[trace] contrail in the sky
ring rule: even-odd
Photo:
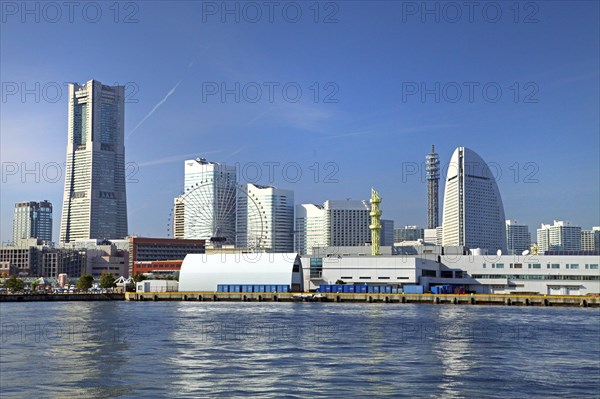
[[[160,100],[146,116],[141,120],[127,136],[128,137],[132,135],[159,107],[166,102],[167,99],[172,95],[183,80],[184,79],[180,79],[176,84],[165,96],[162,100]]]

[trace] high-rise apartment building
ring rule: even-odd
[[[13,241],[15,245],[24,240],[35,238],[47,243],[52,243],[52,237],[53,220],[52,215],[52,205],[49,201],[45,200],[40,202],[19,202],[15,204],[13,224]]]
[[[381,240],[380,244],[382,247],[387,246],[393,246],[394,240],[394,221],[392,220],[382,219],[381,222],[382,227],[381,232]]]
[[[124,86],[108,86],[91,79],[85,85],[69,84],[68,139],[65,180],[60,237],[60,241],[65,243],[80,239],[124,238],[127,234],[127,214],[125,176],[124,117]]]
[[[184,238],[189,239],[200,239],[219,244],[236,245],[236,204],[238,191],[236,166],[205,161],[204,157],[185,161],[185,176],[184,181],[185,191],[182,196],[184,219]]]
[[[294,192],[290,190],[279,189],[274,187],[247,183],[242,185],[238,193],[237,224],[237,246],[241,248],[254,248],[258,247],[269,252],[275,252],[288,253],[294,251]]]
[[[569,221],[554,221],[553,225],[547,224],[542,224],[540,229],[537,230],[537,240],[538,250],[542,253],[549,251],[577,251],[581,250],[581,227],[572,225]]]
[[[581,230],[581,250],[586,251],[596,251],[600,250],[600,226],[592,227],[592,230]]]
[[[473,151],[464,147],[459,147],[454,152],[451,159],[446,180],[444,203],[442,232],[443,236],[442,240],[444,246],[463,246],[469,248],[479,248],[491,251],[506,250],[505,216],[501,196],[494,176],[483,159]]]
[[[297,251],[302,254],[311,254],[314,247],[322,247],[327,246],[331,247],[354,246],[364,245],[371,242],[370,219],[370,203],[365,200],[327,200],[323,206],[308,204],[301,204],[296,207],[296,233]]]
[[[529,229],[527,225],[518,224],[518,222],[514,220],[506,220],[506,247],[509,252],[514,254],[519,255],[523,253],[523,251],[529,250],[531,246],[531,235]]]

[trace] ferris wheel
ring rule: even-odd
[[[197,183],[191,186],[175,199],[173,208],[171,212],[167,229],[168,235],[175,238],[198,239],[203,239],[211,242],[213,246],[232,245],[253,252],[262,250],[265,244],[267,224],[265,213],[261,204],[240,185],[234,184],[218,184],[219,182],[212,179]]]

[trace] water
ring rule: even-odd
[[[5,398],[145,398],[163,397],[182,398],[209,397],[390,397],[497,398],[600,397],[600,309],[386,304],[136,302],[0,303],[1,328],[0,351],[0,397]]]

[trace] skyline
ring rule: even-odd
[[[358,3],[338,3],[337,23],[327,24],[303,20],[298,25],[277,19],[274,23],[223,23],[192,4],[167,9],[140,2],[135,24],[115,23],[107,17],[95,25],[87,22],[29,23],[5,15],[1,27],[2,117],[0,121],[2,169],[1,242],[12,238],[12,217],[15,202],[49,200],[59,215],[65,173],[55,182],[33,183],[36,171],[25,176],[27,183],[21,183],[21,173],[10,175],[10,167],[64,164],[67,135],[67,92],[62,82],[96,79],[108,85],[117,82],[126,86],[125,136],[129,234],[166,237],[174,197],[183,191],[183,161],[198,157],[229,164],[260,165],[265,177],[270,167],[262,163],[279,162],[273,182],[264,178],[255,182],[295,191],[296,203],[321,203],[328,199],[367,199],[372,186],[381,193],[383,218],[394,220],[397,226],[412,225],[427,226],[427,187],[424,170],[412,175],[414,166],[424,169],[425,157],[434,143],[440,158],[440,192],[444,192],[445,168],[455,147],[466,146],[503,171],[498,183],[508,219],[516,219],[534,231],[540,224],[565,219],[586,229],[600,224],[599,191],[600,170],[598,46],[598,3],[540,3],[537,24],[514,23],[508,17],[495,24],[479,19],[472,23],[422,23],[393,4],[387,10]],[[504,95],[496,104],[482,97],[480,90],[471,103],[464,92],[460,101],[451,103],[452,82],[465,89],[465,82],[497,83]],[[304,92],[300,102],[286,101],[278,88],[271,103],[268,99],[265,82],[296,83]],[[304,175],[296,184],[281,178],[281,164],[298,162]],[[439,102],[434,94],[419,98],[423,81],[429,90],[440,83]],[[230,90],[240,83],[239,102],[235,101],[236,92],[221,99],[221,82]],[[263,89],[261,100],[250,102],[257,86]],[[54,45],[73,40],[78,49]],[[534,103],[522,102],[538,88]],[[58,237],[58,217],[54,217],[53,237]],[[22,84],[35,93],[23,97]],[[315,163],[319,164],[318,184],[314,182]],[[61,97],[52,96],[55,87],[62,87]],[[324,181],[331,172],[338,183]],[[524,182],[530,172],[538,182]],[[74,28],[82,33],[75,39],[71,34]],[[160,35],[151,29],[159,23]],[[318,88],[319,102],[313,101]]]

